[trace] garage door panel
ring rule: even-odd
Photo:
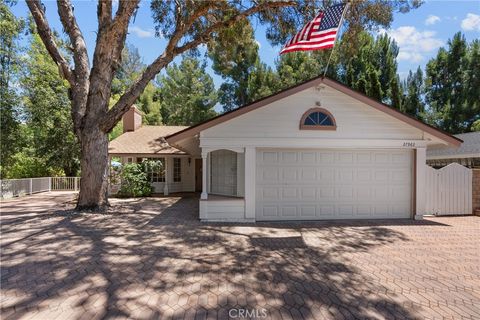
[[[285,168],[281,170],[281,172],[282,182],[286,182],[292,184],[292,183],[295,184],[298,180],[298,173],[296,169],[294,168]]]
[[[302,187],[301,190],[301,199],[304,200],[316,200],[317,198],[317,188],[313,187]]]
[[[412,169],[412,152],[407,150],[284,150],[257,150],[256,213],[257,220],[298,220],[384,218],[409,218],[411,211]]]

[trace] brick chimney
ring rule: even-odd
[[[135,105],[132,105],[130,109],[123,115],[123,133],[127,132],[134,131],[141,127],[142,125],[142,114]]]

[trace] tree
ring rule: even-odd
[[[396,58],[398,54],[398,45],[386,35],[381,35],[375,40],[372,35],[362,31],[358,36],[357,42],[359,46],[355,55],[351,56],[347,53],[351,50],[341,51],[339,61],[340,65],[338,69],[342,70],[340,80],[352,88],[358,90],[375,99],[391,105],[396,108],[400,108],[401,95],[400,84],[397,75],[397,65]],[[342,40],[342,45],[345,41],[346,40]]]
[[[249,91],[249,76],[259,64],[258,45],[255,40],[253,30],[248,20],[243,20],[231,26],[232,28],[222,30],[214,37],[214,41],[209,41],[209,56],[213,63],[211,68],[225,80],[221,85],[219,89],[219,100],[226,112],[240,106],[244,105],[251,101],[252,97]]]
[[[72,45],[74,67],[70,66],[57,45],[40,0],[26,0],[35,22],[39,33],[49,53],[59,67],[60,73],[70,83],[74,131],[81,145],[81,172],[82,176],[77,209],[105,210],[107,203],[108,134],[122,117],[153,78],[178,56],[207,42],[220,31],[231,27],[240,21],[255,15],[260,23],[267,24],[267,38],[274,44],[282,43],[312,17],[319,6],[312,6],[311,1],[263,1],[259,2],[227,1],[173,1],[155,0],[150,4],[157,34],[165,36],[167,43],[165,49],[141,74],[109,110],[109,106],[113,77],[121,62],[121,54],[125,44],[129,22],[138,7],[139,0],[120,0],[116,12],[112,17],[112,0],[99,1],[97,8],[98,26],[96,42],[91,67],[84,38],[74,15],[72,6],[69,0],[58,0],[57,5],[60,19]],[[383,0],[377,1],[353,3],[349,23],[353,31],[378,24],[387,25],[391,22],[393,9],[407,10],[418,5],[418,1],[408,1],[402,0],[392,1]]]
[[[0,173],[1,177],[6,176],[7,170],[14,162],[13,156],[19,150],[21,138],[19,115],[19,109],[20,101],[18,93],[15,87],[18,81],[21,67],[21,49],[18,43],[25,26],[25,21],[21,19],[17,19],[10,10],[6,2],[2,0],[0,3],[0,98],[0,147],[1,169]]]
[[[119,67],[116,71],[114,77],[112,81],[112,96],[118,95],[119,96],[125,92],[133,83],[136,79],[146,67],[143,61],[137,48],[131,44],[127,44],[122,50],[121,59],[121,63]]]
[[[144,113],[144,120],[146,124],[151,125],[159,125],[163,123],[162,119],[161,110],[161,104],[158,97],[158,88],[151,81],[137,100],[136,104],[139,109]]]
[[[205,72],[205,64],[201,64],[199,60],[193,57],[184,57],[180,65],[174,64],[166,69],[166,75],[159,78],[159,83],[158,96],[161,103],[161,115],[164,124],[171,125],[193,125],[205,120],[209,119],[216,114],[213,108],[217,102],[217,97],[212,78]]]
[[[322,70],[321,66],[318,60],[314,58],[313,53],[303,52],[297,52],[293,53],[288,53],[281,56],[276,62],[276,69],[279,79],[279,89],[282,89],[293,86],[301,82],[306,81],[321,74]]]
[[[25,72],[21,80],[23,90],[26,125],[33,135],[34,156],[42,159],[50,167],[63,169],[65,176],[76,176],[80,164],[79,159],[80,151],[78,143],[72,129],[73,125],[70,113],[70,103],[68,95],[68,84],[59,76],[57,67],[45,49],[38,35],[33,33],[32,38],[25,65]],[[56,43],[62,43],[58,39]]]
[[[273,94],[278,90],[278,77],[274,70],[258,59],[255,63],[254,67],[248,78],[247,89],[249,96],[247,103],[254,101]]]
[[[425,104],[422,99],[424,92],[424,87],[423,72],[419,66],[414,74],[411,70],[408,76],[403,85],[404,89],[404,95],[402,103],[401,111],[411,115],[419,119],[423,119],[425,116]]]
[[[448,41],[448,48],[440,48],[435,58],[433,58],[427,63],[425,84],[426,100],[429,105],[432,121],[438,126],[451,133],[458,133],[471,131],[473,123],[480,118],[480,95],[478,73],[480,71],[478,59],[479,55],[478,40],[472,42],[472,44],[468,45],[464,36],[459,32],[453,38]]]

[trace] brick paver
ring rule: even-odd
[[[1,203],[1,319],[80,319],[123,318],[135,319],[180,318],[219,319],[249,317],[280,319],[414,319],[480,319],[480,217],[453,217],[431,218],[421,222],[407,221],[321,222],[309,223],[207,224],[198,222],[198,200],[193,196],[128,200],[112,199],[115,213],[103,215],[93,214],[70,215],[63,210],[72,206],[71,194],[45,194]]]

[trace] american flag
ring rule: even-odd
[[[296,51],[304,51],[319,50],[333,47],[336,39],[337,33],[341,23],[342,17],[346,4],[340,4],[329,7],[326,11],[322,11],[311,21],[304,26],[300,32],[299,32],[285,45],[280,54]]]

